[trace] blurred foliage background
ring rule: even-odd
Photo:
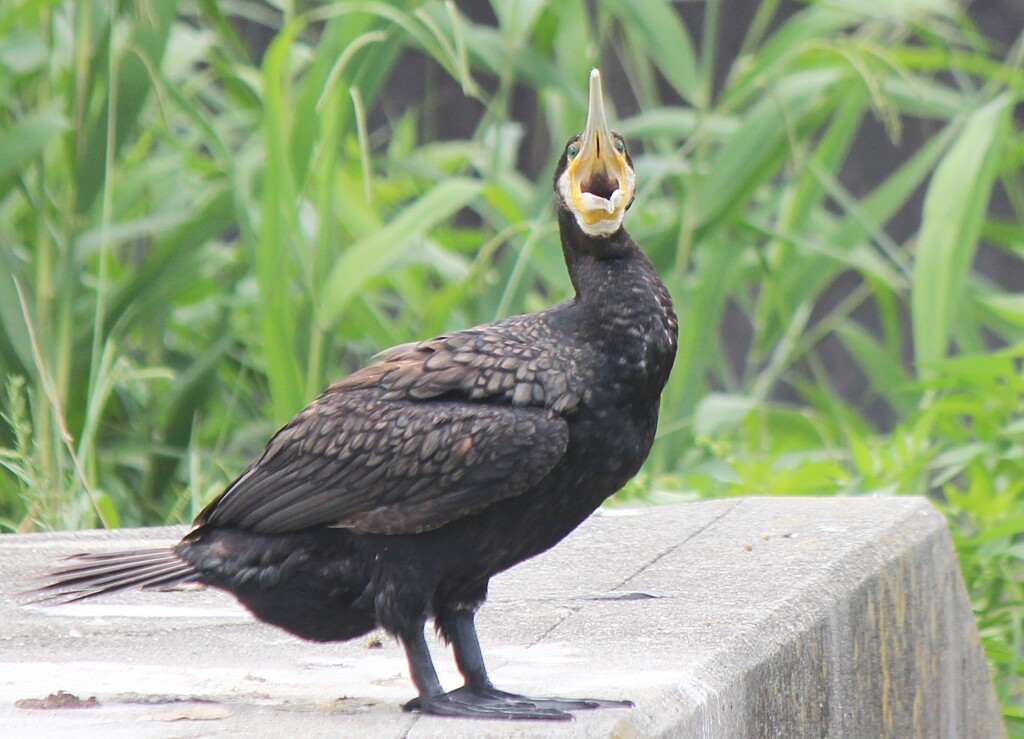
[[[12,0],[0,8],[0,526],[8,531],[186,522],[259,452],[267,437],[324,386],[388,346],[547,305],[569,295],[552,212],[551,169],[564,141],[584,124],[587,70],[601,66],[617,129],[631,142],[640,189],[627,225],[660,269],[681,313],[681,342],[656,447],[644,471],[616,500],[655,502],[730,495],[928,494],[949,518],[1011,733],[1024,732],[1024,165],[1022,8],[1012,0],[985,0],[967,8],[950,0],[611,2],[576,0],[345,2],[326,3]]]

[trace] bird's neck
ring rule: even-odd
[[[559,208],[559,223],[567,268],[576,293],[576,304],[580,310],[581,326],[598,345],[607,344],[610,350],[626,354],[638,352],[637,361],[651,360],[658,368],[650,367],[656,374],[667,373],[675,354],[678,324],[670,296],[650,261],[624,228],[607,237],[591,237],[581,230],[570,212]]]
[[[597,316],[611,310],[618,314],[622,311],[652,310],[652,303],[665,303],[668,295],[651,262],[624,228],[606,237],[591,236],[583,232],[570,212],[560,207],[558,214],[564,256],[569,276],[576,293],[576,301]]]
[[[559,227],[564,256],[568,272],[576,293],[577,300],[587,300],[596,285],[603,281],[603,275],[625,267],[638,256],[646,262],[646,259],[635,243],[625,230],[621,229],[606,237],[597,237],[586,234],[569,211],[563,208],[558,208]]]

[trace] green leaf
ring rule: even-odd
[[[851,322],[843,325],[838,329],[837,333],[869,379],[871,389],[882,395],[900,416],[911,413],[915,406],[915,394],[912,390],[912,380],[904,369],[899,354],[893,354],[885,350],[882,344],[856,323]]]
[[[50,141],[68,128],[65,119],[55,111],[42,110],[30,114],[10,127],[0,131],[0,183],[17,174],[35,157],[40,154]]]
[[[234,337],[225,334],[193,360],[192,364],[176,375],[168,390],[161,396],[160,429],[161,442],[170,450],[182,452],[151,456],[141,486],[144,500],[158,500],[161,491],[173,477],[175,471],[184,455],[197,417],[201,414],[206,402],[215,388],[218,366],[234,344]]]
[[[777,85],[772,94],[763,98],[743,116],[743,122],[708,165],[709,172],[697,191],[696,226],[708,228],[729,213],[744,206],[752,193],[775,175],[789,155],[789,137],[814,122],[813,112],[820,110],[823,98],[831,93],[841,75],[837,70],[817,70],[793,75]]]
[[[24,275],[20,275],[17,263],[8,249],[0,249],[0,323],[0,364],[5,364],[2,368],[9,375],[25,373],[33,366],[32,352],[30,338],[16,289],[16,277],[19,281],[24,279]],[[23,290],[29,291],[31,285],[26,282],[21,286]],[[30,292],[28,299],[32,299]]]
[[[931,376],[930,365],[945,356],[954,324],[962,307],[966,279],[976,248],[998,168],[1000,153],[1009,129],[1009,115],[1013,108],[1013,97],[1004,92],[968,118],[956,139],[936,169],[925,197],[922,224],[918,238],[912,285],[911,308],[916,363],[921,378]]]
[[[281,424],[292,416],[306,401],[295,341],[297,318],[294,304],[289,300],[289,286],[291,278],[290,257],[308,254],[308,250],[294,245],[303,241],[297,212],[299,200],[288,148],[289,126],[294,121],[288,65],[293,43],[304,22],[299,19],[290,23],[272,42],[265,57],[262,78],[264,102],[264,138],[267,150],[267,160],[257,254],[257,276],[260,293],[261,350],[268,377],[274,419]]]
[[[694,424],[697,437],[707,437],[731,430],[740,424],[758,405],[757,400],[751,397],[732,394],[712,393],[704,397],[696,408]]]
[[[48,50],[42,39],[38,36],[23,34],[11,34],[5,37],[0,29],[0,68],[13,75],[22,75],[44,67],[48,58]]]
[[[682,139],[692,135],[699,129],[707,136],[713,139],[721,139],[734,134],[739,126],[739,121],[733,118],[716,115],[700,115],[698,111],[679,107],[659,107],[639,112],[633,116],[622,119],[614,125],[616,130],[624,136],[640,138],[645,137],[670,136]]]
[[[980,294],[977,298],[978,302],[1005,320],[1024,327],[1024,295],[1007,293]]]
[[[111,529],[120,528],[121,524],[121,519],[120,514],[115,503],[106,492],[96,495],[95,505],[101,521],[104,528]]]
[[[501,0],[500,2],[492,3],[492,7],[509,44],[509,48],[518,48],[525,43],[530,30],[534,24],[545,3],[541,0]]]
[[[83,121],[83,128],[78,137],[81,141],[76,153],[76,213],[86,213],[104,186],[108,138],[112,133],[115,153],[119,153],[137,130],[135,125],[148,98],[152,83],[150,71],[159,69],[176,13],[177,3],[171,0],[161,0],[156,2],[139,3],[144,7],[121,10],[124,14],[139,13],[139,19],[131,25],[128,38],[123,38],[108,27],[92,61],[85,94],[103,102],[99,109]],[[124,45],[110,51],[111,36]],[[97,43],[95,39],[86,40],[79,38],[77,44]],[[110,128],[109,115],[113,111],[115,124]],[[113,74],[105,65],[112,60],[114,64]],[[112,23],[117,24],[122,19],[114,18]],[[111,88],[111,76],[117,84]]]
[[[952,125],[930,139],[904,163],[894,171],[868,196],[852,207],[851,211],[828,237],[829,241],[843,247],[851,246],[867,235],[877,243],[886,243],[889,239],[882,228],[925,181],[953,137],[954,129]]]
[[[325,283],[324,296],[318,310],[318,320],[321,326],[328,326],[334,323],[367,281],[384,273],[425,235],[433,227],[443,222],[479,195],[483,187],[481,182],[465,178],[453,178],[442,182],[409,206],[405,207],[396,217],[378,231],[356,243],[346,250],[332,269]]]
[[[633,0],[613,4],[614,11],[621,16],[626,32],[633,35],[638,47],[647,51],[651,60],[679,95],[691,102],[698,103],[698,82],[696,58],[689,34],[672,4],[663,0]]]

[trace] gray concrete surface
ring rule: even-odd
[[[499,687],[529,694],[632,699],[636,708],[578,713],[574,723],[486,722],[405,715],[398,706],[413,696],[402,651],[389,637],[337,645],[309,644],[253,620],[228,595],[212,591],[132,592],[49,609],[19,605],[14,594],[58,556],[84,550],[130,547],[176,539],[181,528],[2,536],[0,544],[0,734],[13,737],[350,737],[606,736],[620,739],[661,735],[692,737],[999,737],[1003,731],[981,647],[944,520],[925,500],[909,498],[727,500],[598,514],[554,550],[497,578],[478,622],[492,676]],[[99,706],[45,710],[24,707],[60,689]],[[454,688],[459,682],[446,650],[435,648],[443,683]]]

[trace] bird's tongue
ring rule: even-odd
[[[581,184],[581,194],[580,198],[582,207],[589,211],[599,211],[612,214],[619,206],[622,200],[622,193],[618,186],[618,181],[610,177],[603,171],[592,173],[590,178]]]

